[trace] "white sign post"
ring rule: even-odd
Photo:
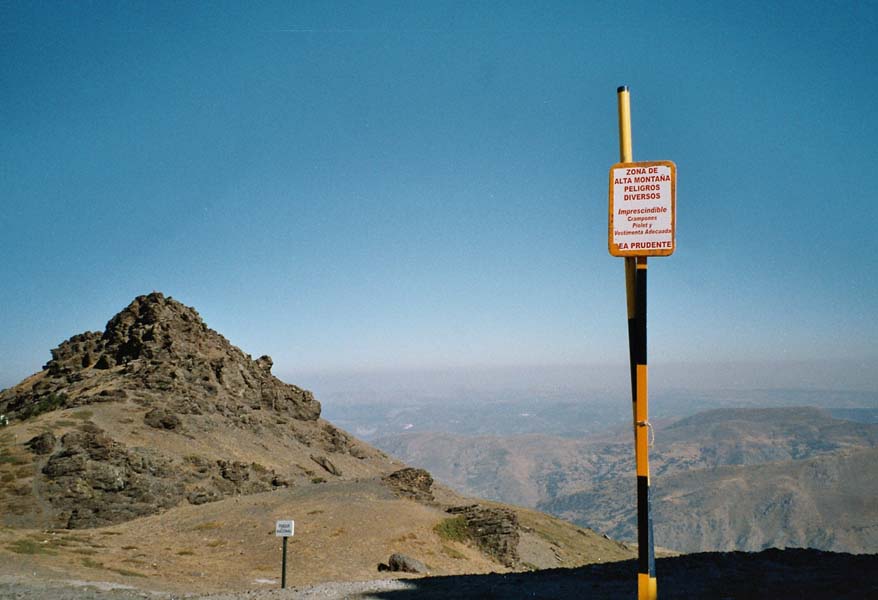
[[[667,256],[673,253],[675,246],[675,227],[676,165],[670,161],[618,163],[611,168],[609,179],[609,249],[610,255],[623,257],[636,256]]]
[[[276,523],[276,528],[275,533],[277,537],[292,537],[294,534],[294,520],[277,520]]]
[[[283,538],[282,547],[282,589],[286,589],[286,573],[287,551],[287,540],[294,535],[294,530],[295,522],[292,520],[278,520],[276,523],[275,536]]]

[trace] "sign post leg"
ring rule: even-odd
[[[286,589],[287,553],[287,542],[288,538],[284,535],[282,545],[282,574],[281,585],[282,589]]]
[[[648,461],[649,432],[647,372],[647,261],[646,256],[625,258],[626,290],[630,369],[631,374],[637,486],[638,568],[638,600],[655,600],[657,596],[657,581],[655,571],[654,543],[651,513],[651,500]],[[620,161],[624,163],[633,162],[630,115],[630,95],[627,87],[623,86],[617,89],[620,145]]]

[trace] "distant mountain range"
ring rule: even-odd
[[[823,410],[807,407],[716,409],[659,426],[651,455],[654,495],[655,536],[659,545],[687,552],[709,550],[758,550],[768,547],[804,546],[836,551],[871,552],[878,550],[878,504],[873,495],[878,486],[878,425],[835,419]],[[590,441],[534,434],[517,436],[465,436],[442,433],[409,433],[375,439],[374,444],[409,463],[430,469],[442,481],[461,491],[539,508],[620,539],[635,539],[633,452],[630,430],[599,440]]]
[[[581,384],[574,386],[552,386],[549,381],[543,386],[486,385],[456,386],[447,382],[453,375],[447,375],[440,385],[408,383],[401,387],[367,383],[360,389],[349,383],[343,392],[321,391],[325,418],[368,441],[401,433],[447,433],[472,436],[484,435],[495,436],[538,434],[581,440],[611,436],[630,429],[630,401],[628,389],[596,390]],[[696,390],[658,391],[650,400],[651,421],[661,426],[698,413],[723,408],[791,408],[806,406],[824,409],[835,418],[868,423],[878,423],[878,392],[839,390],[818,390],[777,388],[771,389]]]

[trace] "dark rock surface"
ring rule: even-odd
[[[479,505],[464,506],[447,508],[446,512],[464,517],[468,534],[475,544],[485,553],[507,567],[516,567],[519,561],[518,546],[520,538],[520,529],[517,515],[512,510],[501,508],[492,508]]]
[[[178,504],[182,498],[184,489],[182,482],[175,478],[173,464],[147,449],[129,450],[114,441],[97,427],[86,425],[83,430],[65,434],[61,440],[61,449],[50,456],[42,470],[46,478],[43,484],[43,497],[57,510],[56,517],[59,526],[72,528],[93,527],[116,523],[152,513]]]
[[[26,442],[27,447],[35,454],[40,455],[50,454],[55,447],[58,441],[55,435],[51,432],[45,432],[32,438]]]
[[[394,553],[389,557],[388,566],[388,570],[392,572],[423,573],[427,573],[428,570],[424,563],[407,555],[399,553]]]
[[[157,407],[149,411],[144,417],[144,422],[148,425],[157,429],[176,430],[180,428],[182,423],[178,416],[162,408]]]
[[[432,492],[433,478],[426,470],[414,468],[405,468],[383,476],[382,481],[398,496],[411,499],[423,503],[434,503],[434,497]]]
[[[41,471],[44,478],[38,484],[42,496],[55,511],[55,526],[70,528],[86,528],[104,526],[159,512],[187,500],[192,504],[201,504],[217,500],[230,495],[261,492],[288,485],[277,473],[256,463],[212,461],[190,454],[183,463],[171,460],[148,448],[128,448],[112,439],[108,434],[92,424],[86,422],[79,430],[65,434],[61,439],[61,448],[49,457]]]

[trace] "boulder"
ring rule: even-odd
[[[44,433],[32,438],[26,442],[27,447],[35,454],[40,455],[50,454],[54,449],[57,443],[57,437],[51,432],[44,432]]]
[[[418,560],[400,553],[393,553],[390,557],[386,565],[383,564],[379,565],[379,571],[384,570],[394,572],[401,572],[423,574],[428,572],[426,565]]]
[[[182,425],[181,419],[176,415],[162,408],[155,408],[144,415],[144,422],[151,427],[159,429],[170,430],[178,430]]]
[[[270,373],[273,366],[273,359],[267,355],[263,355],[255,361],[256,366],[267,374]]]
[[[249,480],[250,476],[248,464],[237,461],[232,462],[228,461],[220,460],[217,463],[219,467],[222,478],[234,482],[241,482]]]
[[[433,503],[435,500],[432,491],[433,478],[426,470],[414,468],[404,468],[383,477],[382,480],[397,496],[410,499],[424,503]]]
[[[311,455],[310,457],[312,461],[313,461],[320,466],[326,471],[331,474],[335,476],[341,476],[341,472],[327,457],[320,455]]]

